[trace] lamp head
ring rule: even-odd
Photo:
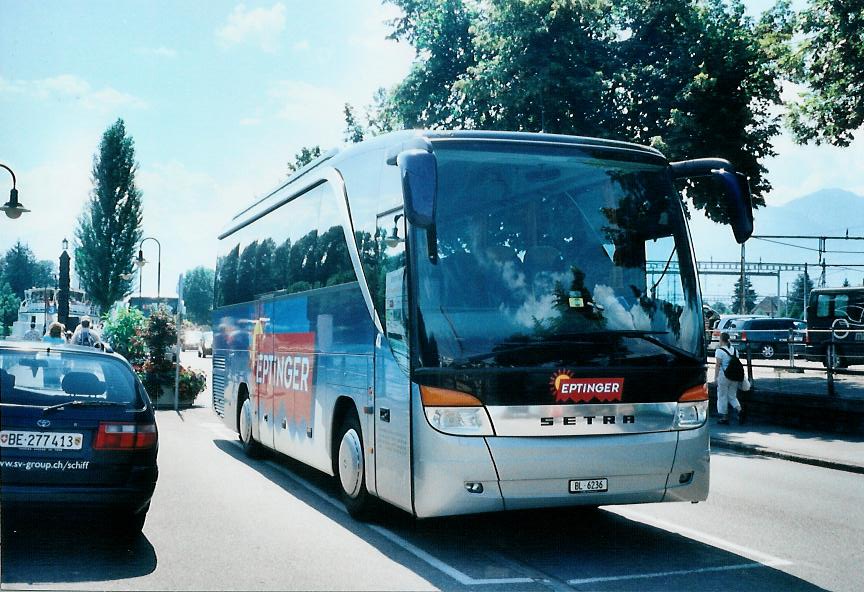
[[[147,263],[143,256],[143,250],[139,249],[138,256],[136,260],[134,262],[136,266],[140,269]]]
[[[404,239],[399,237],[399,233],[398,222],[402,215],[403,214],[397,214],[394,218],[394,225],[391,231],[390,236],[386,237],[384,241],[387,246],[391,248],[394,248],[404,241]]]
[[[65,237],[62,241],[62,247],[64,251],[68,250],[68,247],[69,243],[67,239]]]
[[[0,209],[0,211],[4,212],[9,219],[16,219],[20,217],[22,213],[30,212],[30,210],[23,207],[18,201],[18,192],[16,188],[12,188],[10,192],[10,199]]]

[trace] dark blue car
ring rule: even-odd
[[[122,357],[92,348],[0,342],[0,501],[5,512],[76,509],[92,509],[123,531],[134,534],[142,529],[157,480],[158,433],[152,404],[132,368]]]

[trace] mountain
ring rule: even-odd
[[[849,236],[864,236],[864,196],[840,189],[823,189],[780,205],[761,208],[755,211],[755,235],[845,236],[848,229]],[[811,277],[817,284],[821,270],[817,266],[819,260],[818,239],[765,239],[751,238],[745,245],[746,260],[779,263],[809,263]],[[714,223],[691,209],[691,232],[697,259],[701,261],[740,261],[741,247],[735,242],[730,228]],[[824,256],[826,263],[842,265],[864,264],[864,240],[827,240],[827,252]],[[864,267],[830,268],[826,269],[826,285],[840,285],[846,277],[854,285],[861,285],[864,280]],[[719,276],[702,276],[703,293],[708,299],[730,293],[734,278]],[[777,294],[776,278],[753,278],[754,286],[760,296]],[[785,283],[794,281],[799,272],[784,272],[781,276],[781,296],[785,290]]]

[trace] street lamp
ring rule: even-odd
[[[10,192],[10,199],[0,208],[6,215],[9,219],[16,219],[20,217],[22,213],[31,211],[21,206],[18,200],[18,192],[16,186],[17,183],[15,175],[11,168],[1,163],[0,162],[0,167],[4,168],[11,174],[13,181],[13,187]]]
[[[161,291],[161,244],[155,237],[145,237],[139,245],[139,250],[137,259],[134,262],[139,270],[139,300],[141,296],[141,270],[148,261],[144,259],[143,252],[143,243],[149,240],[153,240],[158,245],[157,266],[157,301],[159,300]]]

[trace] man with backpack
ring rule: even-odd
[[[84,317],[75,331],[71,339],[71,343],[75,345],[79,345],[91,347],[95,347],[100,341],[99,336],[91,327],[91,319],[88,317]]]
[[[736,411],[739,424],[744,422],[741,405],[737,398],[737,392],[744,378],[744,368],[738,357],[737,350],[730,343],[730,337],[728,333],[724,332],[720,334],[719,345],[715,353],[715,380],[717,395],[717,409],[719,417],[718,424],[727,425],[729,421],[727,415],[729,405]]]

